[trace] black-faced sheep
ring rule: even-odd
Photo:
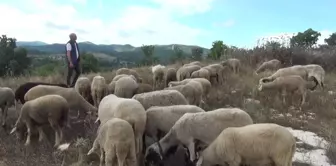
[[[320,65],[314,64],[308,64],[310,65],[306,65],[302,66],[305,67],[308,72],[308,77],[312,77],[311,76],[315,77],[315,78],[318,82],[318,83],[323,90],[324,88],[324,83],[325,71]]]
[[[131,125],[126,121],[122,119],[116,118],[111,118],[100,126],[98,130],[97,135],[92,147],[89,151],[87,155],[89,155],[95,152],[100,148],[100,164],[101,166],[105,163],[106,166],[118,165],[121,166],[127,165],[128,166],[137,166],[136,151],[135,146],[133,129]]]
[[[261,72],[265,71],[266,70],[277,70],[281,67],[281,63],[280,61],[276,59],[273,59],[262,63],[256,70],[255,72],[257,75]]]
[[[146,109],[150,108],[152,106],[161,106],[180,105],[187,105],[189,104],[183,94],[176,90],[158,90],[160,91],[155,91],[138,94],[135,95],[131,98],[138,100],[143,106]]]
[[[126,68],[121,68],[116,71],[116,75],[126,74],[128,75],[132,75],[136,78],[138,83],[142,83],[142,78],[140,76],[135,70]]]
[[[94,106],[97,107],[98,107],[100,102],[108,93],[107,91],[108,91],[105,78],[99,75],[98,75],[94,77],[91,84],[91,94],[94,102]]]
[[[15,97],[14,93],[12,89],[7,87],[0,87],[0,108],[2,111],[2,126],[5,126],[6,124],[7,115],[8,109],[9,107],[14,106],[16,107]]]
[[[153,76],[153,84],[154,90],[160,90],[164,88],[165,87],[164,85],[165,71],[166,67],[159,64],[160,65],[158,65],[151,67],[152,72]]]
[[[84,97],[90,104],[94,104],[93,101],[93,99],[91,95],[91,80],[90,82],[89,78],[85,77],[79,77],[76,82],[74,87],[76,91]]]
[[[15,97],[16,101],[20,101],[22,105],[23,104],[25,103],[24,97],[27,92],[32,88],[38,85],[44,85],[57,86],[66,88],[69,87],[65,84],[56,84],[41,82],[28,82],[26,83],[25,83],[21,85],[16,89],[15,93]]]
[[[255,165],[263,165],[288,166],[292,166],[292,159],[296,150],[296,141],[294,136],[286,128],[276,124],[270,123],[262,123],[258,124],[253,124],[241,127],[229,127],[223,130],[220,134],[201,154],[196,166],[226,165],[226,163],[230,166],[238,166],[242,164]]]
[[[191,73],[200,69],[202,67],[195,65],[187,65],[189,66],[184,66],[178,69],[176,75],[177,80],[180,81],[185,80],[183,79],[189,78],[191,77]]]
[[[128,77],[123,77],[119,79],[115,82],[114,94],[119,97],[126,98],[132,98],[133,96],[136,92],[139,86],[137,82],[130,76],[126,76]]]
[[[234,74],[240,73],[239,72],[239,70],[241,66],[241,63],[239,59],[233,58],[229,58],[231,59],[228,59],[224,61],[221,62],[221,63],[224,67],[227,66],[232,70]]]
[[[55,147],[57,147],[63,139],[63,133],[62,128],[63,128],[69,125],[68,119],[69,105],[65,98],[59,95],[44,95],[46,96],[39,97],[33,100],[28,101],[22,106],[20,114],[11,132],[11,134],[16,131],[19,137],[22,138],[26,128],[28,133],[27,138],[25,145],[30,145],[31,141],[31,137],[33,129],[37,128],[39,132],[39,141],[42,141],[46,134],[43,132],[42,125],[46,124],[50,124],[50,125],[55,131]]]
[[[180,144],[188,148],[190,156],[190,161],[195,161],[196,157],[195,142],[199,142],[203,145],[209,145],[225,128],[230,127],[239,127],[251,124],[253,124],[253,121],[249,115],[244,111],[240,109],[236,108],[222,108],[215,110],[206,112],[192,113],[186,113],[180,118],[163,138],[158,142],[153,144],[146,149],[145,160],[146,158],[146,163],[153,164],[157,164],[161,162],[163,158],[169,155],[169,151],[175,147]]]
[[[171,68],[167,69],[167,70],[165,74],[165,87],[168,87],[168,83],[172,81],[176,81],[177,80],[176,77],[176,69],[174,68]]]

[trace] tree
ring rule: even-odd
[[[225,51],[228,49],[228,46],[223,43],[223,41],[219,40],[215,41],[212,44],[211,53],[209,55],[214,59],[219,59],[222,55],[224,52]]]
[[[183,50],[179,47],[175,45],[173,46],[174,56],[173,55],[172,60],[173,62],[180,61],[184,59],[184,54]]]
[[[200,47],[194,47],[196,48],[192,48],[191,52],[192,50],[192,59],[197,60],[201,60],[202,58],[203,53],[203,49]]]
[[[304,47],[308,47],[310,48],[317,43],[318,39],[321,35],[322,34],[310,28],[303,32],[299,32],[298,34],[294,36],[290,39],[290,43],[291,47],[297,47],[295,46]]]
[[[19,47],[17,49],[16,43],[16,39],[12,38],[7,38],[7,36],[3,34],[0,38],[0,76],[9,75],[13,76],[22,74],[28,68],[31,63],[31,61],[29,57],[27,57],[27,53],[26,49]]]
[[[82,58],[81,56],[82,66],[82,72],[85,73],[94,72],[98,72],[99,70],[99,64],[97,58],[95,58],[93,54],[89,53],[83,53],[81,54]]]
[[[142,44],[141,49],[145,56],[144,62],[147,64],[154,64],[155,59],[156,60],[153,56],[155,47],[154,45],[143,45]]]
[[[269,49],[278,49],[282,47],[281,44],[281,43],[274,41],[267,41],[265,45],[266,48]]]
[[[336,46],[336,32],[332,34],[329,36],[330,37],[323,40],[330,46]]]

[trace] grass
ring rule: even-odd
[[[225,84],[220,86],[216,86],[211,89],[210,94],[204,109],[209,110],[224,107],[239,107],[245,110],[249,113],[256,123],[270,122],[297,129],[309,130],[327,138],[331,143],[328,149],[328,156],[333,163],[336,163],[336,143],[333,138],[336,132],[336,121],[334,120],[336,116],[335,104],[336,94],[330,93],[336,91],[336,74],[327,69],[325,80],[325,89],[323,92],[319,87],[316,91],[308,93],[306,102],[301,111],[291,105],[298,105],[299,101],[299,96],[294,96],[289,105],[283,105],[281,100],[277,98],[274,92],[258,92],[257,85],[260,78],[271,73],[266,72],[257,76],[252,73],[256,66],[258,57],[250,56],[251,57],[232,55],[241,59],[244,64],[239,75],[227,73]],[[15,166],[18,165],[50,165],[48,166],[60,165],[62,159],[54,155],[50,147],[47,143],[43,143],[39,146],[32,148],[25,148],[22,141],[18,141],[15,137],[8,134],[17,117],[18,111],[12,108],[9,112],[8,127],[4,128],[0,128],[0,160],[5,161],[7,165]],[[77,149],[79,145],[89,145],[86,149],[91,148],[94,139],[96,135],[96,130],[97,126],[87,126],[80,123],[74,124],[71,130],[67,129],[65,134],[67,142],[71,142],[72,150],[69,150],[68,164],[77,162],[78,154]],[[23,77],[0,79],[0,86],[4,86],[16,89],[19,85],[28,81],[39,81],[57,83],[65,83],[65,74],[61,73],[46,77]],[[149,67],[134,68],[142,77],[145,83],[152,84],[152,75]],[[100,73],[109,83],[115,75],[115,71]],[[85,138],[89,143],[85,142],[85,144],[78,142],[78,138]],[[91,73],[85,76],[91,79],[99,73]],[[174,64],[169,66],[176,68],[182,64]],[[294,165],[306,165],[301,163],[294,163]],[[267,51],[262,52],[258,52],[269,55]],[[97,155],[93,160],[98,161]],[[210,63],[208,60],[202,63]],[[50,136],[50,140],[53,140],[53,136]],[[83,142],[83,140],[79,140],[79,142]]]

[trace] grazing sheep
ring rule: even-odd
[[[202,152],[196,166],[226,165],[226,163],[230,166],[238,166],[242,164],[263,165],[274,163],[275,166],[292,166],[292,159],[296,150],[296,142],[295,138],[285,127],[272,123],[260,123],[258,124],[253,124],[241,127],[229,127],[223,130],[215,140]]]
[[[202,99],[203,89],[202,84],[197,81],[192,80],[187,83],[183,85],[179,85],[165,88],[164,90],[176,90],[180,92],[184,95],[187,100],[189,104],[194,105],[200,106],[202,101]]]
[[[196,65],[202,67],[203,66],[201,62],[197,61],[194,61],[183,65],[183,67],[187,66]]]
[[[97,107],[98,107],[100,102],[108,93],[107,91],[108,91],[106,83],[105,78],[99,75],[98,75],[93,78],[91,86],[91,94],[94,102],[94,106]]]
[[[137,94],[132,97],[132,99],[135,99],[139,101],[143,106],[146,109],[150,108],[152,106],[161,106],[180,105],[185,105],[189,104],[183,94],[176,90],[157,90],[159,91],[154,91],[150,92]]]
[[[103,124],[107,121],[112,118],[118,118],[123,119],[130,123],[134,131],[135,138],[136,154],[139,155],[142,151],[143,141],[142,137],[144,133],[145,129],[146,121],[146,113],[144,108],[141,104],[141,103],[134,99],[129,99],[117,97],[116,95],[111,94],[105,97],[104,97],[99,106],[98,113],[98,119],[100,120],[101,124]]]
[[[55,147],[57,147],[63,139],[63,133],[62,128],[69,126],[68,117],[69,107],[68,103],[65,98],[59,95],[46,95],[37,98],[33,100],[28,101],[22,106],[20,114],[14,126],[14,127],[10,133],[13,134],[16,130],[18,137],[22,138],[26,126],[28,132],[27,139],[25,145],[30,145],[31,141],[31,137],[33,129],[37,128],[39,132],[39,141],[41,142],[45,136],[45,133],[44,133],[41,125],[48,124],[52,127],[55,132]]]
[[[301,77],[297,75],[288,75],[290,76],[286,76],[278,77],[271,82],[265,82],[267,83],[260,82],[258,89],[260,91],[264,90],[265,89],[272,89],[277,90],[281,93],[284,105],[286,103],[285,98],[287,95],[287,93],[291,93],[293,94],[296,90],[301,96],[301,107],[305,102],[306,95],[307,93],[307,89],[314,90],[318,84],[318,81],[314,78],[316,77],[310,77],[308,82]]]
[[[52,94],[59,95],[65,98],[67,101],[71,110],[74,110],[79,111],[78,119],[80,115],[85,115],[97,112],[97,108],[92,105],[88,102],[77,92],[72,88],[65,88],[56,86],[44,85],[39,85],[32,88],[28,91],[24,97],[25,101],[29,101],[45,95],[50,95]]]
[[[135,94],[137,94],[149,92],[153,91],[153,87],[149,84],[143,83],[138,83],[138,88]]]
[[[91,80],[90,82],[89,78],[85,77],[79,77],[76,82],[74,87],[76,91],[84,97],[90,104],[94,104],[93,101],[91,94]]]
[[[110,83],[110,84],[107,85],[108,93],[109,94],[114,94],[115,92],[115,87],[116,81],[117,81],[121,78],[126,77],[130,77],[134,80],[137,81],[135,77],[132,75],[123,74],[119,75],[116,75],[112,80]],[[139,84],[141,84],[140,82]]]
[[[176,122],[166,135],[156,143],[153,144],[146,149],[145,160],[146,158],[146,163],[153,163],[156,165],[161,162],[163,158],[169,155],[170,151],[180,144],[188,148],[190,156],[190,161],[194,161],[196,158],[195,149],[195,142],[199,142],[203,145],[209,145],[222,131],[224,129],[228,127],[239,127],[251,124],[253,124],[251,117],[244,111],[238,108],[222,108],[211,111],[195,113],[186,113],[178,120]]]
[[[115,87],[116,81],[111,81],[110,84],[107,85],[107,88],[108,94],[114,94],[115,90]]]
[[[277,70],[281,67],[281,63],[280,61],[276,59],[273,59],[262,63],[257,69],[255,72],[257,76],[258,74],[258,73],[262,72],[266,70]]]
[[[171,68],[167,69],[167,70],[165,74],[165,87],[168,87],[168,83],[172,81],[176,81],[177,80],[176,77],[176,69],[174,68]]]
[[[114,81],[118,81],[120,78],[125,77],[130,77],[136,81],[138,80],[132,75],[124,74],[120,74],[122,75],[117,75],[111,80]]]
[[[198,70],[193,72],[191,75],[191,78],[204,78],[210,81],[210,73],[207,69],[203,68],[202,68]]]
[[[116,118],[111,118],[100,126],[98,130],[97,135],[92,147],[89,151],[87,155],[94,153],[99,147],[100,151],[100,164],[101,166],[105,163],[106,166],[118,165],[121,166],[127,165],[128,166],[137,166],[136,157],[135,144],[134,139],[134,135],[132,127],[128,122],[122,119]]]
[[[221,85],[222,84],[224,83],[224,78],[225,74],[224,71],[224,67],[220,64],[212,64],[204,67],[203,68],[208,70],[210,74],[210,79],[212,78],[216,78],[217,83]]]
[[[16,107],[15,97],[14,93],[12,89],[7,87],[0,87],[0,108],[2,111],[2,126],[4,127],[6,124],[6,122],[8,110],[9,107],[14,106]]]
[[[228,59],[224,61],[221,62],[222,66],[225,66],[223,67],[227,66],[232,69],[233,73],[235,74],[239,73],[239,70],[241,66],[241,63],[239,59],[233,58],[229,58],[231,59]]]
[[[128,76],[129,77],[123,77],[116,81],[115,85],[114,94],[119,97],[126,98],[132,98],[133,96],[136,92],[138,88],[138,84],[132,77]]]
[[[145,132],[147,136],[153,138],[155,142],[162,138],[171,128],[180,117],[186,113],[206,112],[201,108],[193,105],[174,105],[170,106],[153,106],[146,110],[147,117],[146,128]]]
[[[202,67],[195,65],[187,65],[189,66],[184,66],[178,69],[176,75],[178,81],[181,81],[187,78],[190,78],[191,77],[191,73],[200,69]]]
[[[15,92],[15,97],[16,101],[20,101],[22,105],[23,104],[25,103],[24,97],[27,92],[32,88],[38,85],[44,85],[57,86],[66,88],[69,87],[65,84],[55,84],[40,82],[27,82],[23,84],[18,87]]]
[[[154,90],[160,90],[164,88],[164,83],[165,69],[166,67],[159,64],[160,65],[153,66],[152,68],[153,80],[153,84]]]
[[[316,80],[317,80],[319,85],[320,85],[323,90],[324,88],[324,83],[325,71],[320,65],[314,64],[308,64],[310,65],[306,65],[302,66],[305,67],[308,72],[308,77],[314,76]]]
[[[202,78],[190,78],[192,79],[187,79],[180,81],[172,81],[168,84],[168,88],[169,87],[180,85],[184,85],[193,80],[193,81],[197,81],[202,84],[203,90],[203,97],[204,95],[205,99],[208,94],[211,88],[211,82],[209,80]]]
[[[304,66],[300,65],[294,65],[294,66],[283,68],[278,69],[276,72],[271,75],[271,76],[260,79],[259,83],[260,82],[270,82],[277,78],[278,77],[293,75],[298,75],[302,77],[303,79],[307,80],[308,78],[308,72]]]
[[[135,70],[126,68],[121,68],[116,71],[116,75],[126,74],[129,75],[133,75],[136,79],[138,83],[142,83],[142,78],[140,76]]]

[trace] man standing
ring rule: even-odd
[[[67,83],[68,87],[74,87],[75,84],[78,78],[81,73],[80,68],[80,56],[77,41],[76,43],[77,37],[75,33],[72,33],[69,35],[70,39],[66,45],[66,55],[68,68]],[[71,78],[73,74],[73,71],[75,71],[75,76],[70,85],[70,82]]]

